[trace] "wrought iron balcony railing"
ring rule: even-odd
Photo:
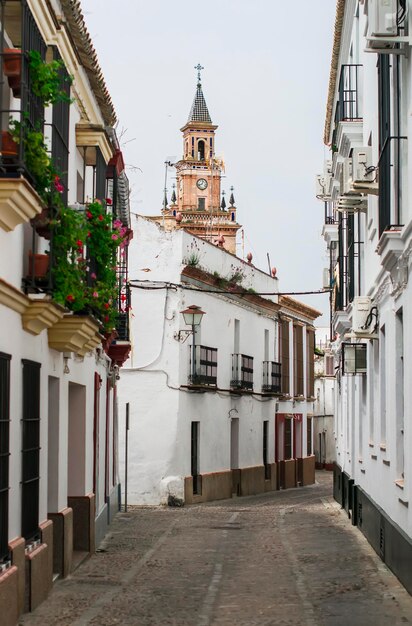
[[[192,385],[213,386],[217,386],[217,349],[200,345],[195,346],[195,357],[194,368],[192,363],[193,355],[192,346],[190,353],[190,367],[189,384]]]
[[[272,361],[263,361],[263,376],[262,391],[269,393],[281,393],[281,363]]]
[[[253,357],[237,353],[238,354],[232,354],[232,373],[230,385],[231,389],[236,389],[253,390]]]

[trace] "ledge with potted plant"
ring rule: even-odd
[[[48,187],[51,175],[50,162],[41,129],[30,128],[23,117],[23,121],[11,120],[9,130],[2,132],[2,141],[1,150],[3,158],[17,158],[20,150],[23,154],[26,166],[32,179],[28,181],[22,176],[18,178],[2,178],[0,188],[0,227],[8,232],[14,230],[18,225],[28,221],[45,212],[44,200],[44,194]],[[64,65],[62,61],[52,61],[48,63],[43,61],[39,53],[35,51],[29,51],[28,57],[31,91],[40,98],[45,106],[61,101],[72,101],[64,88],[64,82],[71,84],[72,79],[69,75],[63,76]],[[20,92],[21,70],[21,51],[17,49],[5,50],[3,57],[3,63],[9,82],[12,80],[15,95]]]

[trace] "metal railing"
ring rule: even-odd
[[[346,64],[341,66],[338,94],[338,101],[336,106],[335,123],[337,124],[343,121],[354,121],[362,120],[362,115],[360,97],[360,76],[362,65],[356,64]]]
[[[281,363],[272,361],[263,361],[263,376],[262,391],[266,392],[277,393],[281,394]]]
[[[192,350],[191,348],[190,363],[189,385],[216,386],[217,384],[217,349],[201,345],[197,345],[195,348],[195,361],[193,367],[192,358]]]
[[[230,384],[230,388],[237,389],[253,390],[253,357],[237,353],[238,354],[232,354],[232,375]]]

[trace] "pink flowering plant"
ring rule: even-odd
[[[65,207],[60,211],[58,223],[54,231],[54,248],[57,261],[53,267],[55,289],[53,298],[59,303],[76,312],[83,311],[90,311],[99,319],[105,331],[111,331],[115,326],[118,313],[117,301],[119,288],[117,281],[116,266],[120,249],[126,245],[127,229],[120,220],[112,220],[111,214],[106,212],[106,204],[97,200],[87,205],[84,213]]]
[[[112,203],[108,201],[104,203],[96,200],[87,206],[85,214],[87,229],[87,246],[89,263],[87,303],[100,319],[106,331],[112,330],[115,326],[118,313],[117,301],[119,288],[118,290],[116,269],[119,251],[126,244],[127,229],[120,220],[112,220],[111,214],[107,212],[106,207]]]

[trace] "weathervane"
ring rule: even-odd
[[[198,73],[197,74],[198,82],[200,85],[201,81],[201,70],[205,69],[204,68],[199,62],[198,65],[194,67],[195,71],[196,69]]]

